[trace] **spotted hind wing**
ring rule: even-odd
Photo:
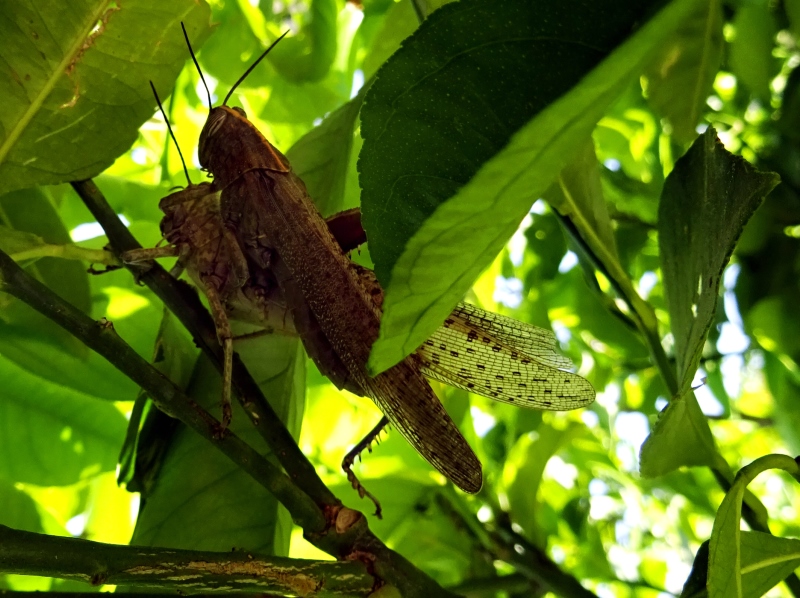
[[[559,369],[550,364],[565,362],[551,358],[555,350],[539,351],[536,356],[530,355],[492,333],[490,327],[479,328],[473,319],[463,319],[455,312],[416,352],[423,374],[439,381],[495,400],[529,408],[560,411],[584,407],[592,403],[595,397],[595,391],[589,382],[576,374]]]

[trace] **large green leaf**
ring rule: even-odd
[[[181,425],[175,432],[152,490],[143,496],[143,503],[132,542],[136,544],[228,551],[233,547],[275,554],[287,554],[291,524],[274,497],[207,441]],[[297,340],[284,337],[264,337],[243,342],[236,347],[278,414],[296,437],[299,432],[305,386],[304,355]],[[218,417],[221,392],[219,376],[205,358],[200,357],[187,392]],[[265,455],[270,454],[262,439],[238,404],[234,405],[232,428],[242,439]]]
[[[208,34],[209,12],[206,3],[186,0],[165,3],[154,0],[133,0],[117,3],[100,0],[79,0],[67,3],[44,0],[22,0],[6,4],[0,14],[0,77],[5,83],[0,90],[0,100],[4,108],[0,117],[0,192],[94,176],[102,171],[133,143],[140,125],[152,115],[154,103],[147,80],[152,80],[159,89],[169,88],[186,60],[187,54],[179,22],[184,21],[196,45]]]
[[[116,465],[116,454],[125,430],[125,418],[112,404],[97,401],[83,394],[36,377],[4,358],[0,358],[0,375],[3,381],[3,391],[0,397],[0,477],[17,482],[23,482],[46,486],[72,484],[85,476],[105,471],[113,471]]]
[[[737,475],[735,481],[723,500],[716,515],[709,546],[708,579],[708,598],[757,598],[800,566],[800,541],[775,537],[769,534],[758,532],[743,532],[740,528],[742,502],[748,484],[758,475],[767,469],[783,469],[800,481],[800,472],[794,459],[785,455],[767,455],[744,467]]]
[[[354,138],[354,129],[366,90],[362,88],[354,98],[326,117],[324,121],[305,135],[292,146],[286,154],[290,161],[296,174],[301,177],[321,214],[326,217],[345,208],[354,207],[345,204],[345,191],[348,175]]]
[[[419,25],[419,19],[416,13],[412,2],[395,2],[388,12],[381,28],[375,37],[364,62],[363,69],[366,77],[372,77],[378,69],[399,47],[402,41],[412,34]]]
[[[718,0],[698,4],[695,11],[687,17],[676,33],[663,48],[660,55],[647,71],[647,95],[650,102],[658,112],[667,118],[672,128],[672,135],[681,142],[691,141],[696,136],[695,129],[706,107],[706,102],[719,67],[722,54],[723,34],[723,22],[721,4]]]
[[[53,339],[52,335],[26,327],[2,325],[0,329],[0,354],[47,382],[77,391],[83,394],[108,401],[131,400],[136,394],[136,385],[109,363],[106,359],[91,351],[86,351],[84,345],[79,345],[83,351],[75,351],[72,344],[65,346]]]
[[[625,42],[633,24],[647,13],[641,3],[584,4],[580,3],[506,3],[500,12],[495,3],[475,0],[448,5],[435,12],[383,67],[368,94],[362,112],[363,150],[359,159],[364,217],[377,272],[387,291],[380,337],[373,347],[370,363],[373,372],[388,368],[417,347],[440,324],[482,270],[494,259],[534,202],[572,156],[612,100],[640,71],[643,63],[694,6],[696,0],[679,0],[668,6]],[[564,23],[554,35],[552,23]]]
[[[684,394],[691,385],[715,311],[721,275],[745,224],[766,195],[779,181],[778,175],[758,171],[745,160],[726,151],[717,138],[714,128],[709,128],[677,163],[665,183],[660,204],[658,225],[660,256],[678,366],[679,392]]]

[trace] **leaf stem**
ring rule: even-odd
[[[92,264],[101,264],[111,266],[118,266],[122,265],[121,261],[111,252],[104,250],[97,250],[85,248],[72,244],[47,244],[11,254],[10,257],[17,262],[30,259],[36,259],[44,257],[54,257],[63,259],[80,260],[88,262]]]

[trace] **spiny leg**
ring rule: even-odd
[[[150,269],[151,264],[146,263],[159,258],[180,256],[183,252],[179,247],[172,245],[150,248],[140,248],[127,251],[122,253],[121,258],[124,263],[130,265],[139,265],[143,268],[137,271],[134,275],[135,283],[140,285],[140,275]]]
[[[127,264],[135,264],[165,257],[177,257],[180,253],[179,247],[169,245],[168,246],[149,248],[143,248],[135,249],[123,252],[121,256],[123,262]]]
[[[233,350],[233,340],[229,322],[223,305],[215,288],[207,285],[206,293],[219,340],[223,350],[222,412],[221,433],[227,428],[231,421],[232,416],[231,397]]]
[[[375,516],[380,519],[382,516],[382,509],[379,501],[369,492],[365,489],[352,470],[356,458],[360,458],[361,453],[365,450],[372,451],[372,443],[376,441],[380,434],[389,423],[388,417],[384,416],[372,430],[345,455],[342,464],[342,468],[352,486],[358,493],[361,498],[368,497],[375,505],[376,509]]]

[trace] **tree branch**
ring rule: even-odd
[[[338,558],[356,558],[371,561],[376,575],[386,582],[399,588],[404,598],[451,597],[455,595],[442,589],[437,583],[402,556],[390,549],[370,531],[365,517],[359,512],[344,508],[318,477],[313,466],[305,457],[290,434],[264,398],[260,389],[240,360],[235,356],[233,374],[234,385],[253,421],[282,465],[297,485],[320,506],[331,525],[321,528],[314,522],[310,525],[305,525],[294,519],[305,531],[304,537],[317,547]],[[129,267],[165,304],[180,320],[193,336],[196,343],[221,370],[222,354],[211,318],[194,291],[187,285],[175,279],[156,263],[149,268]],[[71,184],[106,232],[114,252],[118,256],[125,251],[141,247],[117,216],[94,183],[89,180]],[[253,467],[242,467],[249,472]]]
[[[93,585],[110,584],[146,587],[190,593],[218,591],[262,594],[268,592],[284,595],[312,595],[321,597],[348,596],[367,596],[375,589],[376,579],[360,561],[317,561],[260,555],[242,551],[221,553],[132,546],[111,545],[74,538],[59,537],[16,530],[0,525],[0,573],[44,576],[80,581]]]
[[[238,356],[234,354],[233,373],[233,385],[251,420],[285,470],[298,486],[320,506],[339,506],[339,501],[322,482],[313,466],[298,447],[290,432],[285,427],[262,393],[260,388]],[[194,291],[184,283],[175,279],[155,262],[144,267],[137,265],[126,266],[139,280],[149,287],[176,316],[191,334],[196,344],[222,373],[222,352],[212,319]],[[72,182],[73,187],[95,218],[105,230],[114,254],[118,257],[126,251],[142,247],[121,221],[92,180]]]
[[[8,255],[0,250],[0,291],[11,294],[52,320],[101,355],[148,393],[159,408],[170,416],[177,418],[214,444],[234,462],[268,490],[289,510],[295,522],[306,530],[321,531],[326,528],[326,521],[319,507],[280,470],[229,430],[221,434],[219,422],[187,396],[168,379],[139,355],[116,334],[111,323],[106,321],[96,322],[21,269]]]
[[[456,523],[467,530],[480,545],[496,559],[504,561],[511,565],[528,580],[528,591],[531,587],[544,589],[564,598],[598,598],[595,594],[583,587],[575,577],[561,570],[557,564],[549,558],[545,552],[529,543],[518,535],[511,538],[501,526],[494,530],[489,529],[464,507],[461,501],[450,485],[447,490],[439,493],[439,503]]]

